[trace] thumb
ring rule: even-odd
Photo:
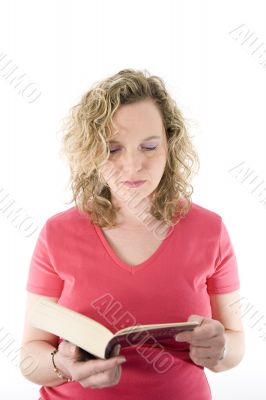
[[[187,322],[199,322],[201,324],[205,318],[205,317],[195,314],[192,314],[192,316],[191,314],[187,320]]]
[[[112,352],[112,356],[118,356],[120,352],[121,346],[120,344],[117,344],[114,348]]]
[[[202,324],[205,318],[205,317],[195,314],[193,314],[188,317],[187,322],[198,322],[200,325],[195,327],[194,330],[198,329],[201,324]],[[191,338],[192,333],[191,331],[187,332],[186,331],[179,333],[176,335],[175,336],[175,340],[178,341],[187,341],[187,339]]]

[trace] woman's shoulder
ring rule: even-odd
[[[187,224],[188,224],[190,228],[196,228],[197,231],[202,230],[205,232],[207,231],[214,232],[219,232],[221,228],[222,218],[218,212],[206,207],[194,202],[192,202],[189,210],[186,216],[185,220]]]
[[[89,215],[83,211],[79,210],[77,206],[72,207],[54,214],[47,218],[45,224],[46,228],[51,231],[57,231],[80,230],[81,227],[85,227],[86,229],[90,228],[92,224]]]
[[[201,218],[206,218],[210,219],[219,220],[221,219],[221,216],[215,211],[211,209],[205,207],[197,203],[193,202],[192,201],[191,206],[190,212],[193,216],[197,216]]]

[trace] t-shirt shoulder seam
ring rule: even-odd
[[[222,216],[215,211],[212,210],[202,206],[196,203],[192,202],[192,208],[196,211],[200,211],[205,214],[207,214],[215,218],[221,223],[222,219]]]
[[[47,222],[48,222],[59,219],[60,221],[60,219],[65,217],[74,212],[77,212],[76,207],[75,208],[74,206],[70,208],[59,212],[55,214],[54,214],[47,218]]]

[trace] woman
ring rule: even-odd
[[[31,354],[37,366],[29,373],[25,367],[21,367],[22,374],[32,382],[41,385],[40,391],[41,399],[111,399],[120,397],[130,399],[167,399],[211,400],[211,391],[204,372],[205,367],[215,372],[225,371],[238,365],[244,354],[244,333],[239,313],[232,310],[232,305],[240,301],[238,268],[234,252],[226,227],[218,214],[191,202],[192,187],[190,181],[198,166],[198,159],[188,135],[183,117],[175,102],[168,93],[161,78],[127,68],[93,86],[73,109],[65,124],[62,152],[67,158],[71,171],[71,185],[75,206],[50,217],[42,228],[32,257],[27,284],[27,303],[21,357]],[[162,345],[138,348],[127,347],[117,348],[110,359],[82,360],[78,347],[60,338],[29,326],[28,317],[32,305],[41,296],[46,296],[63,305],[99,321],[113,332],[134,324],[165,323],[183,321],[197,321],[201,324],[192,331],[183,332]],[[157,361],[162,348],[171,358],[170,368],[163,368]]]

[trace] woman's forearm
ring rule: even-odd
[[[244,332],[240,331],[225,330],[226,342],[225,357],[221,360],[220,360],[216,366],[208,369],[214,372],[221,372],[233,368],[240,363],[244,356],[245,350],[245,339]]]
[[[31,341],[23,345],[20,354],[20,369],[24,377],[30,381],[39,385],[48,386],[56,386],[65,382],[66,380],[58,377],[53,369],[52,359],[51,352],[56,348],[47,342],[43,341]]]

